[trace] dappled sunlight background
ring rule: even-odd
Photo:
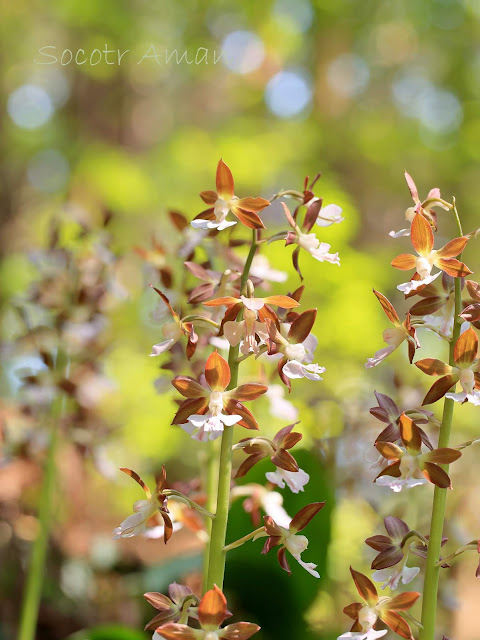
[[[87,442],[65,431],[58,459],[58,489],[38,639],[106,640],[148,638],[141,630],[152,614],[141,593],[163,589],[176,578],[198,589],[202,544],[192,533],[179,530],[165,548],[162,541],[138,539],[113,541],[110,534],[140,497],[136,485],[117,470],[121,465],[135,469],[151,484],[164,463],[171,481],[191,479],[201,471],[203,448],[169,423],[177,407],[169,370],[161,370],[162,358],[148,358],[152,344],[160,342],[165,310],[148,284],[160,285],[159,268],[168,266],[174,281],[169,297],[175,303],[175,285],[183,279],[182,234],[171,226],[167,211],[174,209],[191,219],[205,207],[197,193],[214,187],[215,168],[221,156],[232,169],[238,194],[270,197],[283,188],[302,189],[304,176],[323,172],[315,193],[343,208],[344,222],[317,233],[341,257],[342,267],[319,263],[303,251],[299,260],[306,287],[301,308],[318,307],[316,361],[327,368],[323,382],[295,381],[290,399],[299,412],[304,439],[298,461],[312,475],[303,495],[285,494],[285,507],[291,515],[308,502],[327,499],[327,507],[309,527],[308,559],[319,563],[319,582],[295,566],[291,578],[279,570],[274,555],[263,557],[257,541],[232,552],[225,583],[229,606],[241,618],[262,623],[258,638],[336,638],[348,622],[341,612],[354,594],[348,568],[367,571],[374,556],[363,539],[383,531],[382,518],[389,513],[404,518],[412,527],[427,533],[432,486],[395,494],[374,485],[369,450],[381,427],[367,411],[375,404],[374,389],[391,395],[401,408],[419,406],[429,382],[400,349],[377,369],[364,370],[364,361],[383,345],[381,332],[389,325],[372,291],[373,286],[389,297],[403,316],[406,306],[396,287],[403,275],[390,267],[391,258],[409,248],[408,239],[392,240],[387,232],[404,227],[404,211],[412,202],[402,174],[409,170],[423,198],[435,186],[448,201],[455,194],[465,232],[478,228],[477,197],[480,150],[480,55],[476,43],[480,22],[480,3],[476,0],[438,0],[428,3],[358,3],[351,0],[248,0],[236,5],[220,0],[188,3],[96,0],[20,0],[3,7],[2,111],[0,145],[2,155],[1,214],[2,348],[2,463],[0,469],[0,640],[14,638],[29,546],[37,531],[36,509],[45,436],[44,424],[25,424],[13,410],[18,399],[18,356],[11,346],[19,331],[12,307],[39,275],[31,253],[46,246],[51,219],[61,220],[61,243],[78,251],[81,226],[100,230],[105,216],[121,296],[106,310],[109,342],[101,363],[113,386],[102,396],[98,411],[106,427]],[[474,554],[465,554],[443,579],[440,622],[449,638],[478,640],[475,603],[480,595]],[[448,527],[451,549],[479,536],[478,452],[470,447],[452,471]],[[277,294],[300,286],[287,249],[279,242],[261,247],[272,268],[289,274],[285,283],[270,285]],[[456,444],[478,436],[478,414],[473,406],[456,407],[453,439]],[[254,410],[263,433],[270,436],[289,421],[271,416],[269,400],[261,397]],[[240,501],[233,506],[229,537],[251,530]],[[433,333],[421,333],[422,352],[444,358],[447,349]],[[262,215],[269,230],[286,228],[278,201]],[[450,214],[439,212],[438,246],[456,233]],[[474,272],[480,268],[477,244],[471,242],[464,259]],[[139,256],[138,247],[152,252],[155,241],[165,248],[150,264]],[[268,465],[258,464],[247,480],[261,482]],[[245,380],[256,374],[256,365],[248,359],[240,374]],[[216,259],[199,246],[195,260]],[[34,455],[25,442],[36,441]],[[246,230],[236,229],[238,237],[247,238]]]

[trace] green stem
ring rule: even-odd
[[[218,478],[217,504],[215,518],[212,523],[211,536],[209,551],[208,575],[206,586],[207,590],[212,589],[215,584],[222,590],[224,580],[226,552],[224,551],[230,504],[230,495],[232,468],[232,451],[234,430],[233,426],[224,428],[221,442],[220,459]],[[243,292],[257,248],[257,231],[253,230],[251,247],[246,260],[240,282],[240,291]],[[228,390],[235,388],[238,384],[238,374],[239,364],[238,360],[239,346],[230,347],[228,361],[230,367],[231,379]]]
[[[51,426],[50,439],[45,464],[38,509],[39,532],[32,545],[30,560],[23,597],[19,629],[18,640],[34,640],[36,636],[36,631],[39,607],[45,579],[44,573],[51,522],[52,505],[55,487],[56,473],[56,467],[55,460],[59,436],[59,427],[64,408],[65,396],[58,389],[51,408]],[[66,366],[59,353],[55,367],[57,371]]]
[[[227,552],[241,546],[246,542],[252,539],[256,536],[262,537],[269,535],[265,531],[265,527],[262,526],[239,539],[229,544],[224,547],[224,551]]]
[[[434,492],[431,523],[426,563],[422,611],[422,622],[423,628],[420,633],[419,640],[434,640],[437,608],[440,567],[438,564],[440,555],[444,524],[447,493],[447,489],[442,489],[436,486]],[[449,353],[449,364],[455,367],[454,354],[455,344],[460,335],[461,324],[458,317],[462,310],[461,297],[461,278],[455,278],[455,295],[454,324]],[[445,398],[442,422],[440,428],[438,448],[448,447],[451,433],[454,407],[453,399]],[[460,237],[463,233],[454,199],[453,209]],[[444,469],[448,472],[448,465],[442,465]]]
[[[206,463],[206,471],[204,484],[206,493],[206,507],[208,511],[215,512],[217,501],[217,486],[219,471],[220,440],[218,439],[208,443],[208,451]],[[203,593],[207,590],[208,575],[210,551],[210,542],[212,527],[212,520],[207,519],[205,524],[208,536],[208,541],[205,547],[203,557]]]

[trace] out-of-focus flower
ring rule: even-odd
[[[325,242],[321,242],[314,233],[310,233],[313,226],[318,221],[322,202],[316,199],[308,208],[302,226],[299,226],[284,202],[282,205],[288,222],[293,230],[288,232],[285,238],[286,247],[291,244],[296,244],[297,246],[292,255],[293,265],[300,277],[303,279],[299,266],[298,258],[301,248],[306,251],[317,260],[321,262],[329,262],[333,264],[340,265],[340,259],[338,253],[332,254],[330,251],[331,246]],[[328,226],[334,222],[342,222],[339,216],[341,209],[335,205],[330,205],[331,208],[327,212],[327,218],[324,220],[320,217],[320,226]],[[327,225],[321,224],[323,220]]]
[[[273,305],[288,309],[298,307],[300,303],[286,295],[276,295],[259,298],[253,297],[253,286],[249,281],[246,289],[251,291],[252,295],[248,297],[243,295],[237,298],[231,296],[218,298],[204,302],[204,306],[210,307],[227,306],[227,310],[223,324],[223,332],[232,347],[242,342],[240,350],[245,355],[251,352],[257,354],[259,353],[259,345],[265,342],[267,338],[266,319],[277,319],[275,314],[267,305]],[[239,321],[234,320],[243,308],[243,320]]]
[[[425,453],[421,452],[422,439],[418,428],[408,416],[402,414],[399,427],[403,449],[392,442],[377,442],[375,446],[382,456],[391,463],[378,475],[375,481],[379,485],[388,487],[397,492],[401,491],[403,487],[409,488],[423,484],[428,480],[441,488],[451,488],[451,482],[449,477],[439,464],[449,464],[461,457],[461,452],[456,449],[446,448],[439,448]]]
[[[312,519],[324,506],[326,502],[318,502],[307,505],[303,508],[294,516],[289,525],[288,529],[278,524],[269,516],[264,516],[265,532],[257,535],[254,539],[266,535],[268,536],[261,553],[266,554],[273,548],[280,545],[277,555],[280,566],[290,575],[291,571],[286,556],[287,550],[307,572],[317,578],[320,577],[315,564],[302,561],[301,554],[308,548],[308,539],[302,535],[300,536],[296,534],[305,528]]]
[[[258,197],[248,197],[240,199],[234,195],[234,182],[232,174],[228,166],[220,158],[216,173],[216,191],[204,191],[199,194],[205,203],[212,206],[199,214],[190,224],[197,229],[215,229],[219,231],[236,224],[236,221],[227,221],[226,217],[230,211],[244,226],[254,229],[264,228],[264,224],[257,213],[270,205],[268,200]]]
[[[145,629],[157,629],[165,624],[178,622],[185,624],[190,616],[193,616],[192,608],[197,606],[199,601],[189,587],[175,583],[171,583],[168,588],[169,597],[157,592],[148,592],[144,594],[144,597],[158,612],[153,619],[146,624]]]
[[[223,432],[224,426],[231,426],[235,423],[248,429],[259,429],[255,419],[242,402],[254,400],[267,391],[267,386],[255,383],[246,383],[226,392],[231,376],[228,362],[215,351],[208,357],[205,367],[205,378],[208,388],[206,388],[188,376],[177,376],[172,381],[173,386],[187,399],[182,402],[171,424],[178,424],[195,438],[204,441],[218,437]]]
[[[285,527],[288,527],[292,519],[288,514],[283,506],[283,496],[278,491],[274,491],[259,484],[255,483],[240,485],[235,485],[232,489],[231,495],[232,499],[244,497],[243,507],[246,513],[250,514],[253,523],[255,527],[259,526],[261,519],[261,510],[278,524]]]
[[[416,290],[411,294],[418,295],[423,298],[413,305],[409,311],[412,316],[422,316],[425,324],[419,325],[428,329],[432,327],[448,338],[450,338],[452,334],[454,323],[454,278],[442,271],[442,278]]]
[[[193,322],[184,322],[172,308],[168,299],[159,289],[152,287],[161,298],[167,307],[173,321],[165,324],[162,329],[165,340],[160,343],[153,345],[150,356],[157,356],[169,350],[184,335],[188,337],[188,340],[186,352],[189,359],[193,356],[198,341],[198,337],[194,330]]]
[[[299,314],[291,324],[281,323],[279,327],[270,319],[266,320],[269,335],[268,346],[268,355],[284,354],[278,365],[278,373],[281,380],[291,390],[291,380],[304,377],[316,381],[322,380],[320,374],[326,372],[325,368],[317,364],[312,364],[313,354],[317,344],[317,339],[310,333],[316,319],[317,309],[312,309]]]
[[[298,416],[298,410],[290,401],[285,398],[285,388],[281,385],[277,384],[273,384],[269,386],[266,396],[270,402],[270,411],[273,416],[280,418],[285,418],[286,420],[294,422]]]
[[[376,588],[366,576],[350,568],[351,574],[360,595],[364,602],[353,603],[344,608],[344,613],[355,621],[350,631],[339,636],[338,640],[354,639],[359,640],[372,640],[386,635],[387,630],[374,630],[378,620],[380,620],[393,631],[402,637],[410,640],[414,640],[410,626],[398,612],[410,609],[415,603],[421,594],[417,592],[406,592],[399,594],[392,598],[386,597],[379,598]]]
[[[368,359],[365,365],[366,368],[372,368],[379,364],[402,344],[407,339],[410,364],[412,362],[416,350],[420,345],[417,338],[415,329],[411,324],[410,314],[408,313],[403,323],[401,323],[398,315],[395,309],[388,299],[376,290],[372,290],[379,301],[388,319],[393,323],[394,327],[389,329],[385,329],[383,333],[383,338],[388,346],[383,348],[376,352],[374,356]]]
[[[121,468],[122,471],[134,479],[142,488],[147,496],[147,500],[139,500],[134,503],[133,507],[134,513],[121,523],[121,525],[114,530],[113,535],[114,539],[125,538],[145,533],[148,520],[158,513],[160,514],[164,522],[164,541],[166,544],[173,532],[173,525],[168,510],[168,501],[167,496],[163,493],[166,487],[166,472],[163,465],[161,478],[156,487],[153,495],[148,487],[137,473],[127,468]]]
[[[231,289],[234,283],[239,280],[240,274],[229,269],[221,273],[204,267],[194,262],[186,261],[184,264],[191,273],[197,278],[203,282],[191,291],[188,299],[189,303],[194,304],[202,303],[216,293],[224,294],[226,289]]]
[[[431,275],[432,267],[436,266],[442,271],[453,277],[464,277],[473,272],[462,262],[456,259],[466,246],[469,238],[464,236],[453,239],[440,249],[434,251],[434,237],[432,227],[423,215],[416,214],[413,220],[411,230],[411,239],[413,247],[418,255],[406,254],[401,254],[392,260],[392,266],[404,272],[415,268],[415,273],[411,281],[398,285],[398,289],[406,294],[408,294],[422,286],[429,284],[439,276],[441,272]]]
[[[280,430],[275,436],[273,441],[264,437],[248,438],[240,441],[234,448],[242,449],[248,456],[243,462],[236,473],[236,477],[243,477],[254,465],[265,457],[269,457],[276,467],[275,471],[266,473],[266,479],[284,489],[286,483],[294,494],[304,490],[304,486],[308,483],[309,475],[299,468],[295,459],[289,451],[302,439],[302,434],[293,431],[295,424],[291,424]]]
[[[388,534],[387,536],[381,535],[376,535],[369,538],[365,541],[367,545],[379,552],[373,561],[371,567],[374,571],[372,577],[374,581],[383,583],[382,590],[388,586],[391,590],[396,590],[401,579],[403,584],[407,584],[413,580],[421,570],[417,567],[410,568],[406,566],[409,548],[409,542],[414,541],[414,538],[406,539],[407,534],[409,534],[410,530],[406,523],[402,520],[393,516],[389,516],[384,519],[385,528]]]
[[[173,622],[160,626],[153,636],[154,640],[203,640],[247,640],[261,628],[257,624],[245,622],[239,622],[220,628],[225,619],[231,615],[227,610],[227,603],[224,595],[220,589],[215,585],[213,589],[206,592],[200,601],[197,614],[201,629],[193,629],[184,624]]]
[[[134,251],[147,263],[153,266],[157,271],[163,286],[168,289],[172,286],[172,270],[168,263],[169,259],[166,249],[153,237],[151,249],[146,249],[142,247],[134,247]]]
[[[271,267],[267,257],[265,255],[257,253],[254,258],[252,264],[250,271],[250,275],[263,281],[269,282],[282,283],[288,279],[288,275],[286,272],[277,270]]]
[[[405,178],[415,206],[407,209],[405,213],[406,220],[411,224],[415,216],[419,214],[423,216],[436,231],[437,227],[437,218],[436,214],[433,210],[434,207],[439,207],[445,210],[451,210],[452,206],[441,198],[440,190],[436,188],[431,189],[428,194],[426,199],[422,202],[419,198],[417,188],[411,176],[405,171]],[[410,227],[406,229],[402,229],[398,232],[392,231],[388,234],[392,237],[396,238],[410,235]]]
[[[480,386],[480,361],[477,357],[478,351],[478,338],[474,329],[470,327],[456,341],[453,355],[456,366],[452,366],[434,358],[428,358],[417,361],[415,365],[421,370],[429,375],[442,377],[433,384],[425,397],[423,404],[430,404],[445,396],[461,403],[468,402],[480,406],[480,391],[475,387]],[[455,393],[449,391],[459,381],[463,392]]]

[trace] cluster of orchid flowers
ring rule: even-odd
[[[423,406],[432,404],[444,397],[456,402],[480,405],[480,360],[478,352],[478,338],[474,328],[480,328],[480,286],[475,281],[463,279],[472,273],[460,257],[467,244],[476,234],[461,235],[438,249],[434,249],[434,235],[437,230],[436,207],[453,212],[460,226],[454,200],[452,204],[442,200],[439,189],[432,189],[425,200],[421,202],[413,179],[406,173],[405,177],[415,205],[405,211],[410,227],[389,235],[394,238],[409,237],[415,253],[402,253],[392,260],[392,266],[403,271],[414,270],[413,278],[397,287],[408,298],[415,296],[419,298],[407,312],[403,321],[390,301],[378,291],[374,293],[392,326],[384,330],[383,337],[386,345],[365,362],[367,369],[378,366],[406,341],[408,348],[408,360],[426,374],[437,378],[423,399]],[[401,411],[389,396],[375,392],[378,404],[369,411],[372,415],[386,425],[374,442],[379,458],[374,466],[381,467],[374,483],[398,492],[431,482],[441,489],[452,489],[447,467],[461,456],[461,450],[475,441],[454,447],[442,446],[435,448],[421,425],[435,422],[433,413],[423,408]],[[344,612],[355,621],[351,631],[339,637],[373,640],[387,634],[384,624],[405,639],[414,637],[406,619],[397,613],[411,607],[420,595],[416,592],[401,593],[393,597],[379,598],[373,583],[366,577],[352,569],[352,576],[364,603],[355,603],[345,608]],[[389,516],[384,520],[388,536],[376,535],[367,539],[366,544],[379,553],[372,563],[373,579],[394,592],[401,584],[408,584],[419,574],[420,568],[407,566],[408,553],[427,558],[430,538],[412,530],[399,518]],[[449,364],[433,357],[414,361],[420,343],[418,334],[421,329],[432,331],[451,344]],[[478,551],[480,543],[476,539],[447,558],[435,557],[437,567],[448,567],[448,561],[469,549]],[[421,629],[421,624],[409,615],[409,619]],[[448,541],[442,537],[441,545]]]
[[[294,430],[298,422],[287,425],[271,439],[258,433],[260,428],[255,417],[245,405],[265,394],[296,419],[296,409],[284,398],[280,385],[268,386],[260,382],[237,383],[239,363],[248,358],[261,359],[262,372],[271,360],[285,390],[292,391],[292,380],[303,378],[319,382],[326,369],[313,361],[317,340],[312,333],[317,313],[316,308],[299,312],[304,285],[290,293],[258,296],[255,287],[269,287],[266,281],[283,282],[287,276],[271,269],[263,256],[254,255],[259,247],[283,239],[286,245],[294,245],[293,264],[299,275],[298,256],[302,249],[318,260],[340,265],[338,254],[329,253],[330,245],[320,241],[312,230],[315,224],[322,228],[343,221],[341,208],[333,204],[323,207],[323,201],[312,190],[319,176],[310,183],[306,178],[303,191],[282,191],[271,199],[236,196],[232,173],[221,159],[216,171],[216,190],[201,192],[200,197],[209,206],[191,221],[191,226],[199,235],[199,240],[188,239],[179,253],[185,257],[185,268],[201,282],[186,294],[188,303],[198,308],[186,314],[172,302],[177,296],[175,291],[166,292],[174,278],[161,245],[155,241],[151,251],[137,249],[138,254],[157,271],[163,289],[153,287],[162,300],[168,319],[163,325],[163,340],[152,347],[151,357],[170,353],[172,360],[163,366],[177,373],[170,382],[182,398],[172,422],[198,441],[205,443],[230,434],[235,426],[249,430],[253,436],[237,440],[226,453],[230,460],[234,452],[241,452],[246,456],[228,480],[230,502],[241,497],[256,529],[237,541],[224,545],[221,552],[227,552],[250,540],[265,538],[262,554],[276,548],[280,568],[291,574],[287,552],[312,576],[320,578],[315,564],[303,560],[302,555],[308,546],[308,539],[300,533],[326,503],[320,501],[304,506],[292,519],[283,507],[283,497],[277,489],[289,488],[294,493],[302,492],[310,476],[299,467],[291,451],[303,435]],[[206,488],[193,485],[168,485],[164,466],[154,491],[150,490],[137,473],[129,469],[121,469],[142,487],[147,498],[136,502],[130,515],[114,531],[114,538],[126,538],[138,535],[169,540],[176,529],[186,525],[208,544],[213,544],[208,525],[215,526],[220,513],[207,510]],[[155,593],[145,594],[146,598],[159,612],[147,627],[155,631],[154,638],[208,638],[247,639],[259,629],[257,625],[243,622],[220,627],[229,614],[221,584],[214,583],[199,599],[187,587],[171,584],[169,597]],[[298,204],[292,213],[282,201],[283,210],[290,228],[268,237],[261,237],[265,226],[260,213],[279,197],[291,198]],[[226,258],[228,268],[222,272],[214,270],[210,262],[201,264],[195,261],[195,251],[200,241],[215,242],[215,251]],[[267,487],[257,484],[235,484],[234,479],[243,478],[257,462],[268,457],[273,467],[266,475]],[[249,254],[243,265],[231,249],[246,242],[232,239],[231,233],[237,222],[253,231]],[[171,223],[186,237],[190,232],[185,218],[177,212],[170,212]],[[180,347],[184,340],[192,375],[184,375]],[[211,351],[205,361],[198,357],[199,348]],[[228,237],[227,245],[218,243],[219,233]],[[228,360],[218,352],[228,348]]]

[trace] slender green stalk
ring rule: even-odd
[[[56,473],[56,467],[55,460],[59,436],[60,421],[63,414],[65,398],[64,394],[58,390],[51,408],[51,416],[50,439],[45,464],[38,509],[39,532],[32,545],[31,553],[21,610],[18,640],[34,640],[36,636],[36,630],[38,614],[44,581],[44,573],[51,521],[52,505],[55,487]],[[63,355],[58,354],[55,367],[57,371],[65,369],[66,365]]]
[[[437,608],[440,567],[438,564],[443,533],[447,493],[447,489],[442,489],[436,486],[434,492],[430,532],[426,563],[426,567],[423,596],[422,621],[423,628],[420,632],[419,640],[434,640]],[[454,324],[449,353],[449,364],[455,367],[455,362],[453,357],[455,344],[460,335],[461,322],[458,317],[462,310],[461,299],[461,278],[455,278],[455,295]],[[448,447],[451,433],[454,407],[454,400],[446,398],[444,402],[444,408],[438,443],[439,448]],[[463,233],[455,203],[453,209],[459,233],[461,237]],[[448,464],[442,467],[448,472]]]
[[[208,452],[206,462],[206,471],[204,483],[206,494],[206,507],[208,511],[215,512],[217,501],[217,487],[219,471],[220,443],[218,439],[208,443]],[[205,546],[203,558],[203,592],[207,591],[207,586],[210,551],[210,542],[212,527],[212,520],[207,518],[205,522],[208,538],[208,542]]]
[[[206,589],[212,589],[215,584],[222,590],[224,580],[226,552],[224,548],[225,544],[230,502],[230,492],[232,469],[232,452],[234,428],[226,426],[222,435],[218,479],[217,504],[215,518],[212,523],[211,536],[209,550],[209,559],[207,583]],[[230,347],[228,361],[231,373],[231,379],[228,389],[234,389],[238,384],[238,372],[239,366],[238,357],[239,349],[238,345],[234,347]],[[251,247],[246,260],[240,282],[240,292],[244,288],[248,278],[252,262],[257,249],[257,232],[253,230]]]
[[[265,527],[262,526],[239,539],[229,544],[224,547],[224,551],[227,552],[241,546],[246,542],[253,539],[257,535],[260,537],[269,535],[265,531]]]

